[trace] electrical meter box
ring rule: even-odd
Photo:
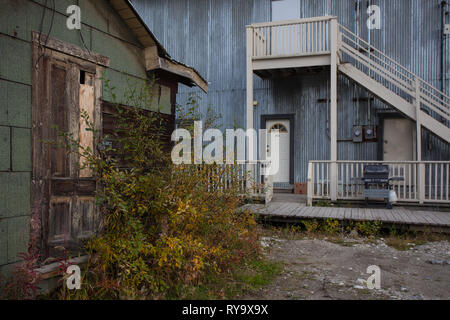
[[[366,125],[368,126],[364,126],[363,131],[364,129],[364,140],[367,141],[376,141],[377,139],[377,127],[372,125]]]
[[[353,142],[358,143],[363,142],[363,127],[361,126],[354,126],[353,129]]]

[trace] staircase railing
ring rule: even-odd
[[[343,26],[339,25],[339,51],[341,63],[350,63],[367,75],[395,93],[410,103],[414,105],[419,98],[421,110],[427,113],[436,120],[449,127],[450,121],[450,97],[427,82],[413,73],[405,67],[400,64]]]

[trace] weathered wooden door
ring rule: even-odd
[[[96,101],[99,90],[96,90],[96,65],[70,55],[46,49],[43,56],[40,49],[35,48],[34,52],[33,103],[33,177],[32,186],[33,210],[39,210],[32,215],[38,219],[41,250],[46,258],[62,256],[66,248],[71,253],[79,252],[84,239],[91,237],[98,229],[99,217],[95,204],[96,181],[89,169],[81,169],[84,159],[75,152],[70,152],[63,145],[69,142],[60,133],[70,133],[75,140],[80,141],[80,146],[94,150],[94,135],[92,131],[87,130],[86,122],[81,115],[85,111],[91,122],[98,123],[94,126],[98,128],[100,110],[96,110]],[[59,141],[61,145],[51,143]]]

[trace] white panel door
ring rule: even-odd
[[[384,142],[384,155],[383,159],[386,161],[411,161],[415,160],[415,146],[416,126],[414,122],[408,119],[403,119],[384,119],[384,126],[383,134]],[[412,183],[411,179],[413,178],[408,171],[402,168],[398,168],[393,174],[395,176],[400,176],[404,177],[406,184]],[[399,183],[403,185],[403,182]]]
[[[290,173],[290,120],[271,120],[266,122],[266,127],[269,133],[274,130],[279,130],[279,141],[280,145],[279,150],[279,168],[278,172],[274,176],[274,183],[289,183]],[[269,134],[268,137],[268,152],[270,155],[272,148],[272,142]]]
[[[401,118],[397,119],[384,119],[384,130],[383,134],[384,142],[384,161],[413,161],[415,157],[414,149],[415,129],[415,123],[410,120]]]

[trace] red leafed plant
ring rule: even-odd
[[[4,285],[3,291],[0,295],[0,299],[19,300],[28,300],[35,299],[39,288],[37,285],[39,283],[40,279],[39,273],[35,271],[38,265],[39,255],[31,245],[27,252],[18,254],[19,259],[22,260],[14,269],[11,275]]]

